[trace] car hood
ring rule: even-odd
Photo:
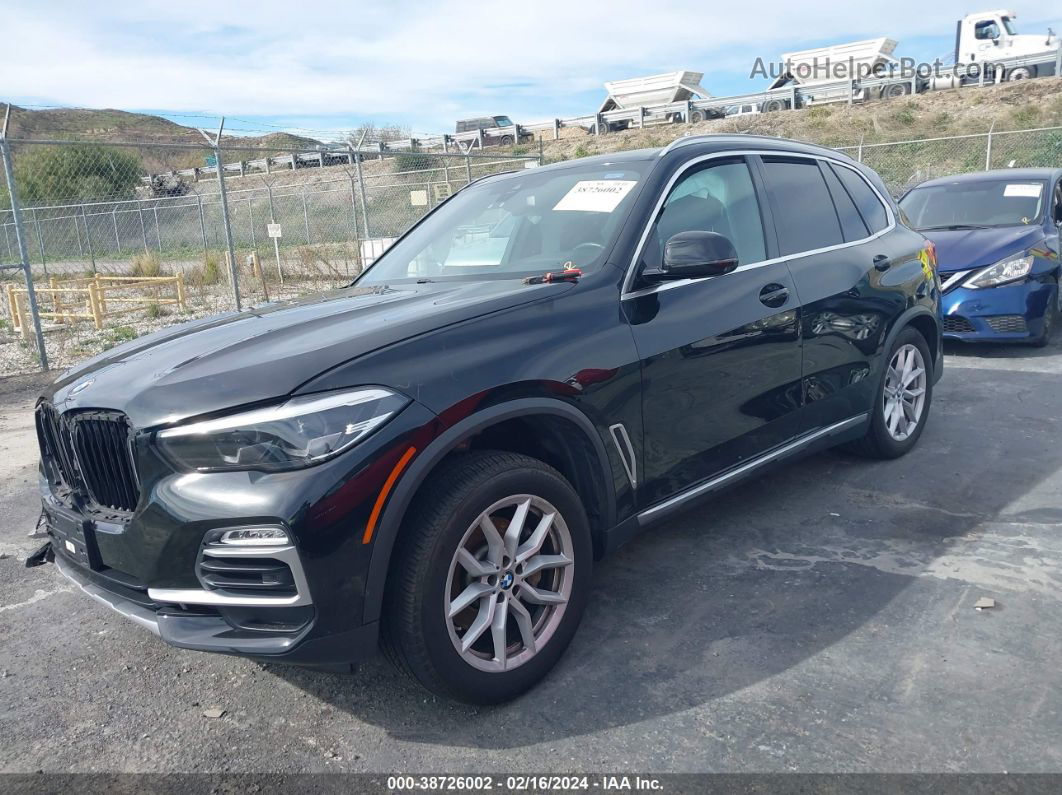
[[[526,285],[516,279],[346,288],[175,325],[115,347],[63,373],[45,395],[62,411],[77,408],[104,408],[125,411],[135,427],[143,428],[180,421],[188,417],[291,394],[320,373],[382,347],[449,325],[566,291],[571,284]]]
[[[1007,256],[1020,253],[1029,248],[1038,245],[1043,239],[1043,230],[1035,225],[981,229],[929,230],[921,233],[936,245],[938,268],[941,273],[984,267],[995,263]]]

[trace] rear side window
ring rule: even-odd
[[[763,158],[768,190],[772,198],[772,208],[782,255],[790,255],[840,244],[844,242],[837,213],[816,160],[771,158]]]
[[[864,178],[848,167],[830,165],[855,203],[872,234],[882,231],[889,225],[884,205]]]
[[[858,241],[869,236],[868,228],[850,196],[843,186],[834,172],[828,165],[824,164],[823,173],[841,223],[842,231],[846,242]]]

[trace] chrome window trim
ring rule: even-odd
[[[717,152],[699,156],[687,161],[669,180],[657,202],[643,231],[631,262],[627,266],[621,293],[621,301],[711,279],[719,279],[731,274],[867,243],[892,231],[897,225],[896,217],[890,204],[876,187],[855,167],[829,155],[800,153],[777,150],[742,149]],[[741,265],[729,274],[695,279],[683,279],[654,285],[636,290],[631,289],[637,270],[637,266],[653,225],[665,201],[680,178],[696,165],[714,159],[748,156],[768,156],[823,161],[851,170],[870,187],[885,209],[888,221],[887,226],[878,232],[861,239]]]

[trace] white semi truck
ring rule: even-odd
[[[969,14],[957,23],[955,50],[955,63],[994,63],[1037,59],[1057,51],[1061,45],[1059,39],[1049,27],[1046,35],[1018,33],[1014,21],[1017,15],[1008,10],[999,9]],[[1029,64],[1015,63],[1005,70],[1002,79],[1015,80],[1054,74],[1054,68],[1049,64]]]
[[[783,71],[768,87],[778,95],[764,101],[761,109],[767,112],[815,104],[895,98],[911,92],[957,87],[968,83],[1023,79],[1056,74],[1060,41],[1049,28],[1046,36],[1017,34],[1014,12],[1003,9],[971,13],[957,22],[954,53],[955,65],[942,68],[939,74],[911,74],[904,71],[915,63],[906,64],[895,57],[897,41],[884,37],[782,54]],[[787,97],[780,89],[798,88]],[[851,80],[858,83],[853,92]]]
[[[607,96],[597,111],[597,117],[606,114],[605,123],[610,131],[625,129],[647,123],[663,123],[683,120],[683,111],[667,111],[638,116],[636,120],[630,117],[631,113],[624,114],[619,111],[634,111],[644,107],[659,106],[684,102],[689,100],[710,99],[711,95],[700,83],[704,73],[688,71],[673,72],[608,82],[604,84]],[[707,112],[703,110],[694,110],[691,115],[694,122],[723,116],[722,110],[713,109]]]

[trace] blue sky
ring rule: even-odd
[[[770,0],[724,7],[704,0],[541,0],[509,6],[472,6],[428,0],[317,2],[301,6],[267,0],[200,3],[109,0],[106,4],[4,0],[4,55],[0,73],[0,100],[31,106],[107,107],[162,113],[181,123],[213,127],[215,115],[226,114],[230,130],[298,129],[328,139],[365,121],[400,124],[422,133],[452,130],[455,118],[500,113],[527,122],[592,113],[604,96],[603,81],[681,69],[705,72],[704,86],[718,96],[758,90],[765,81],[748,77],[756,57],[776,61],[782,52],[884,35],[901,41],[895,54],[925,60],[951,53],[955,21],[967,12],[989,7],[964,2],[911,0],[874,4],[828,0],[812,5]],[[1061,27],[1055,3],[1021,1],[1012,5],[1022,33],[1045,33],[1048,24]]]

